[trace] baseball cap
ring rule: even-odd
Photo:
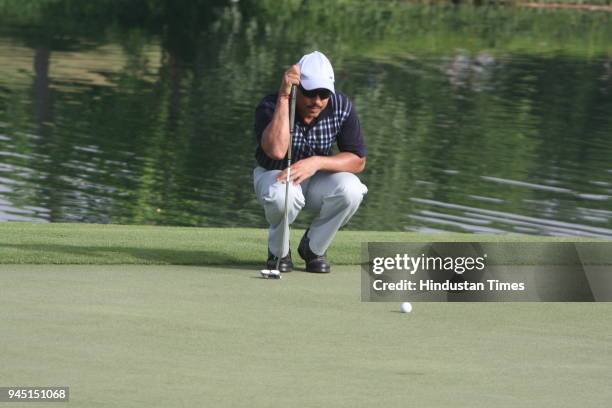
[[[300,82],[303,88],[307,90],[312,90],[322,88],[327,89],[334,93],[334,74],[332,66],[327,57],[322,53],[318,51],[314,51],[314,52],[304,55],[298,63],[300,67],[301,76],[300,77]]]

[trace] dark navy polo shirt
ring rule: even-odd
[[[292,154],[292,161],[296,162],[302,159],[317,155],[322,156],[332,156],[332,145],[336,142],[340,152],[352,152],[360,157],[365,157],[367,152],[358,116],[352,103],[346,95],[337,92],[331,96],[326,107],[316,119],[308,125],[304,123],[296,112],[296,130],[294,136]],[[257,141],[257,148],[255,154],[258,165],[268,170],[277,169],[283,169],[287,167],[287,157],[283,160],[273,160],[266,155],[261,146],[263,132],[272,119],[276,106],[277,94],[272,94],[265,97],[256,108],[255,117],[255,133]]]

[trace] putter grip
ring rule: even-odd
[[[292,157],[292,146],[294,133],[295,121],[296,99],[297,86],[293,84],[291,88],[290,99],[289,121],[290,129],[290,138],[288,150],[288,158],[290,163]]]

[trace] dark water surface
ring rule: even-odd
[[[368,166],[362,177],[371,192],[348,228],[379,230],[510,232],[555,235],[612,236],[612,19],[605,13],[386,5],[382,7],[321,8],[315,5],[279,12],[253,2],[228,3],[220,2],[195,2],[180,13],[143,7],[136,16],[124,10],[49,6],[26,12],[4,9],[0,18],[0,220],[16,220],[205,226],[265,226],[262,209],[256,203],[250,178],[254,162],[253,110],[261,97],[277,89],[282,71],[305,53],[317,48],[328,54],[336,70],[337,88],[353,98],[360,115],[369,149]],[[305,226],[308,216],[296,223]]]

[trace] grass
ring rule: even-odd
[[[9,222],[0,224],[0,264],[133,264],[218,265],[254,265],[261,264],[266,255],[267,231],[263,229],[169,227],[61,223],[29,223]],[[362,242],[391,241],[395,242],[466,241],[500,242],[505,241],[576,241],[576,238],[560,238],[519,235],[479,235],[454,233],[440,234],[427,234],[406,232],[340,231],[329,251],[329,257],[335,265],[359,264],[360,260],[360,246]],[[292,248],[297,248],[303,230],[292,230]]]
[[[612,355],[608,352],[612,331],[609,321],[611,303],[415,303],[412,314],[398,313],[399,303],[361,303],[361,281],[358,264],[360,243],[367,241],[577,241],[573,238],[552,238],[512,235],[434,234],[340,231],[330,252],[335,271],[328,275],[291,272],[280,281],[260,280],[256,267],[264,259],[267,233],[262,229],[232,229],[70,224],[0,223],[0,322],[3,386],[70,386],[70,407],[173,407],[177,406],[252,407],[286,406],[321,407],[417,406],[422,407],[600,407],[612,400]],[[294,248],[303,231],[293,231]],[[39,406],[20,402],[19,407]]]
[[[0,302],[0,347],[2,351],[2,385],[70,385],[70,407],[174,407],[178,406],[251,407],[287,406],[294,407],[531,407],[602,407],[612,401],[612,356],[609,351],[612,332],[609,320],[612,305],[599,303],[415,303],[412,314],[398,313],[399,303],[363,303],[359,301],[360,275],[354,266],[342,266],[325,276],[294,272],[275,282],[258,279],[256,271],[246,268],[139,265],[1,265],[0,275],[3,292]]]

